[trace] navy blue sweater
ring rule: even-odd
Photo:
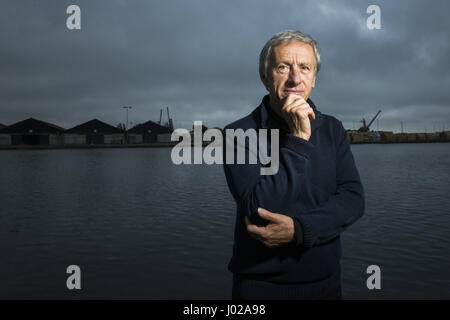
[[[340,233],[362,216],[364,211],[364,192],[350,147],[346,132],[341,122],[332,116],[321,114],[312,101],[307,99],[316,116],[315,120],[311,120],[311,136],[308,142],[289,133],[286,123],[273,112],[268,105],[269,97],[265,96],[261,104],[249,115],[225,127],[225,129],[280,129],[279,170],[275,175],[260,175],[261,164],[227,164],[223,164],[228,185],[237,205],[233,255],[228,267],[231,272],[250,278],[262,279],[277,283],[290,283],[319,282],[338,271],[341,254]],[[256,212],[259,206],[272,212],[284,214],[293,218],[296,228],[296,239],[294,243],[276,248],[269,248],[248,235],[244,217],[247,216],[254,223],[261,225],[263,221]],[[270,150],[270,141],[266,147]],[[245,150],[248,152],[248,141]]]

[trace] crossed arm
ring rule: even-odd
[[[337,236],[358,219],[364,213],[364,195],[363,190],[346,135],[345,129],[341,126],[337,145],[336,164],[336,192],[329,197],[327,202],[321,204],[314,208],[305,209],[301,202],[305,199],[302,195],[308,194],[312,187],[306,175],[309,165],[309,158],[315,147],[309,142],[289,134],[280,137],[280,162],[278,174],[271,176],[259,176],[259,167],[248,165],[224,165],[227,181],[234,198],[241,210],[245,215],[248,235],[260,241],[269,248],[273,248],[291,243],[299,236],[296,243],[306,247],[311,247],[328,241]],[[287,203],[291,203],[293,208],[298,208],[300,214],[292,215],[278,210],[280,201]],[[301,235],[295,233],[295,225],[301,226]]]
[[[260,207],[258,213],[262,219],[267,220],[268,224],[264,227],[260,227],[250,222],[249,218],[245,215],[245,219],[248,234],[253,238],[262,242],[266,246],[270,248],[274,248],[279,246],[288,244],[293,242],[295,238],[294,220],[290,217],[282,214],[273,213]]]

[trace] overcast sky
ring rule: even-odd
[[[380,119],[372,124],[372,129],[400,131],[402,120],[406,131],[450,130],[450,84],[449,1],[337,1],[185,0],[181,1],[167,0],[156,1],[130,0],[63,1],[45,0],[1,0],[0,8],[0,122],[7,125],[31,117],[54,123],[65,128],[96,118],[114,125],[125,121],[124,105],[132,106],[129,116],[130,125],[149,120],[158,121],[160,108],[169,106],[175,127],[191,128],[194,120],[202,120],[207,127],[224,125],[248,114],[258,105],[266,92],[258,76],[258,56],[265,43],[273,34],[286,29],[296,29],[316,37],[322,52],[322,67],[311,97],[321,112],[333,115],[342,121],[347,129],[358,128],[363,117],[368,121],[381,109]],[[81,7],[81,30],[69,31],[66,26],[66,9],[72,3]],[[381,7],[381,30],[369,30],[366,26],[367,8],[372,3]]]

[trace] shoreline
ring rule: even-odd
[[[168,147],[172,147],[176,145],[176,143],[154,143],[150,144],[108,144],[86,145],[0,145],[0,150],[14,150],[35,149],[94,149],[117,148],[155,148]]]
[[[98,149],[121,148],[167,148],[176,146],[178,142],[173,143],[163,143],[141,144],[109,144],[87,145],[0,145],[0,150],[33,150],[56,149]],[[448,143],[449,141],[406,141],[402,142],[351,142],[350,145],[371,144],[413,144],[444,143]],[[207,143],[203,143],[203,148],[209,144]],[[191,147],[195,147],[192,144]]]

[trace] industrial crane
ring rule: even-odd
[[[174,131],[173,124],[173,122],[171,118],[170,117],[169,113],[169,109],[167,106],[168,125],[168,127],[172,133]]]
[[[167,109],[168,122],[164,124],[164,126],[168,127],[172,132],[174,130],[173,125],[173,121],[170,117],[169,110],[168,106]],[[159,125],[163,125],[161,124],[162,119],[163,109],[160,109],[160,117],[158,123]]]
[[[160,109],[160,116],[158,124],[161,125],[162,116],[163,110],[164,109]]]
[[[370,127],[370,126],[381,112],[381,110],[380,109],[377,113],[369,123],[370,124],[366,125],[366,120],[363,118],[360,122],[364,123],[362,124],[364,125],[357,130],[360,132],[368,132]]]

